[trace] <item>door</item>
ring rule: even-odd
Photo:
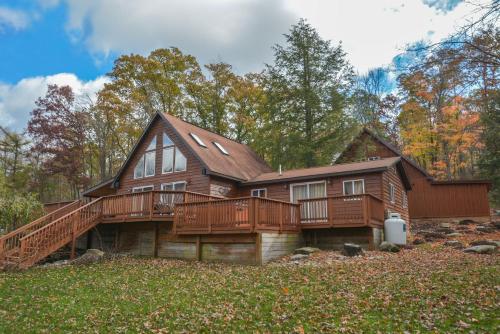
[[[319,182],[315,182],[296,184],[291,184],[291,201],[297,204],[299,200],[319,198],[326,197],[326,181],[321,181]],[[302,203],[300,208],[301,212],[301,221],[310,223],[317,222],[321,222],[327,219],[327,200],[325,199],[315,201]]]
[[[186,190],[186,181],[177,181],[179,182],[165,183],[161,184],[161,191],[172,191],[172,193],[161,193],[160,198],[159,208],[162,213],[172,213],[176,203],[182,203],[184,199],[184,195],[182,192]]]
[[[148,194],[139,194],[137,195],[133,195],[132,198],[132,211],[134,216],[136,216],[144,214],[146,210],[146,205],[148,202],[145,197],[150,195]],[[133,194],[137,193],[141,193],[148,192],[154,190],[154,186],[150,186],[136,187],[131,190]]]

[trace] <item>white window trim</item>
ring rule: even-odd
[[[213,141],[213,143],[218,149],[222,154],[229,156],[229,153],[228,152],[219,142]]]
[[[185,184],[185,188],[187,191],[187,181],[183,180],[185,181],[178,181],[163,183],[160,185],[160,188],[163,192],[163,186],[172,185],[173,188],[176,184],[181,184],[181,183]]]
[[[149,177],[155,176],[156,172],[156,150],[152,150],[144,152],[144,178]],[[154,155],[154,163],[153,174],[147,175],[146,172],[146,155],[149,153],[153,153]]]
[[[170,139],[172,142],[172,144],[162,146],[162,162],[161,171],[162,175],[167,174],[171,174],[176,173],[183,172],[187,171],[187,168],[188,160],[185,154],[178,147],[166,133],[165,132],[161,135],[167,135]],[[172,171],[166,172],[163,171],[163,167],[164,151],[168,148],[172,148],[173,155],[172,160]],[[176,170],[176,160],[177,151],[178,151],[183,155],[185,160],[186,160],[185,168],[181,170]],[[162,138],[162,144],[163,142],[163,136]]]
[[[305,185],[318,184],[322,183],[325,184],[324,192],[324,196],[322,197],[327,197],[327,184],[326,180],[323,180],[319,181],[314,181],[308,182],[296,183],[290,184],[290,202],[294,203],[293,202],[293,187],[298,186]],[[309,187],[307,187],[308,191],[308,199],[309,197]]]
[[[251,189],[251,196],[254,197],[261,197],[259,196],[253,196],[253,192],[256,191],[264,191],[264,198],[267,198],[267,188],[253,188],[255,189]]]
[[[389,185],[389,197],[390,203],[395,204],[396,200],[396,190],[394,184],[390,182]]]
[[[366,193],[365,192],[365,184],[364,179],[350,179],[348,180],[344,180],[342,184],[342,192],[344,196],[354,196],[359,195],[361,194],[357,194],[347,195],[345,193],[345,183],[353,183],[353,193],[354,191],[354,182],[359,181],[363,182],[362,183],[362,194]]]
[[[155,135],[149,142],[148,146],[146,148],[141,157],[134,167],[133,174],[134,181],[135,180],[155,176],[156,172],[156,168],[157,148],[157,135]],[[146,175],[146,154],[153,152],[154,154],[154,165],[153,174],[150,175]],[[142,158],[144,158],[143,169],[143,176],[141,177],[136,177],[135,173],[135,169],[137,165]],[[150,146],[153,140],[155,141],[155,148],[150,150],[148,150],[149,144]]]
[[[402,207],[406,209],[407,207],[408,209],[408,197],[406,192],[403,192],[403,198]]]
[[[151,185],[137,186],[132,188],[132,193],[134,193],[134,190],[141,189],[149,187],[153,187],[152,188],[151,192],[152,191],[154,190],[154,186],[152,183]]]
[[[202,141],[202,139],[196,134],[191,132],[189,133],[190,135],[197,144],[202,147],[207,148],[206,144]]]
[[[183,172],[187,171],[187,158],[185,154],[176,146],[175,147],[174,151],[173,172],[177,173],[179,172]],[[185,167],[184,169],[180,170],[176,170],[177,153],[178,149],[181,155],[182,154],[185,160],[186,160]]]

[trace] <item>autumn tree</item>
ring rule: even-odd
[[[46,95],[36,100],[36,107],[31,113],[31,118],[28,123],[27,130],[33,141],[32,152],[42,156],[42,165],[48,175],[58,174],[64,176],[70,185],[73,198],[78,197],[81,191],[88,183],[88,177],[85,170],[85,149],[87,120],[87,113],[75,107],[75,96],[70,86],[49,85]]]

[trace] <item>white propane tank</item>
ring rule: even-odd
[[[390,213],[389,218],[385,220],[384,224],[384,228],[385,240],[392,243],[399,245],[406,245],[407,235],[407,227],[405,221],[401,217],[399,213]]]

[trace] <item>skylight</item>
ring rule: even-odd
[[[225,148],[219,143],[214,141],[213,143],[223,154],[228,155],[229,155],[229,154]]]
[[[190,133],[190,135],[197,143],[199,145],[206,148],[207,147],[203,141],[195,134],[194,133]]]

